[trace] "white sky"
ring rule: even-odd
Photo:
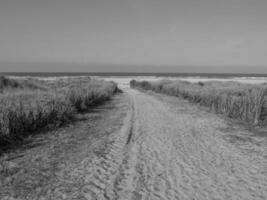
[[[262,66],[261,69],[267,68],[267,0],[261,0],[74,0],[0,0],[0,70],[9,70],[5,68],[6,63],[58,63],[74,64],[106,64],[164,66],[213,66],[221,69],[224,66],[245,66]],[[22,70],[43,71],[38,65],[30,65]],[[57,70],[69,70],[63,64]]]

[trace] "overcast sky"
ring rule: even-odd
[[[127,70],[127,66],[150,66],[151,71],[155,65],[163,71],[165,66],[176,66],[179,72],[179,66],[195,66],[194,69],[210,69],[231,72],[231,67],[225,68],[223,66],[239,66],[240,72],[267,72],[267,0],[0,0],[0,71],[62,71],[91,71],[90,66],[104,66],[100,70],[114,70],[107,65],[115,66],[119,65],[121,69]],[[53,68],[53,63],[57,63],[57,67]],[[44,68],[45,64],[51,68]],[[73,68],[76,64],[77,68]]]

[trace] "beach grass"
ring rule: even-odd
[[[118,89],[116,84],[112,82],[108,82],[89,78],[61,79],[55,81],[45,82],[41,85],[38,84],[43,83],[37,80],[27,80],[19,81],[4,77],[0,79],[2,91],[0,95],[0,145],[1,149],[17,144],[29,135],[37,133],[41,130],[51,127],[58,127],[73,119],[78,112],[83,112],[108,100],[116,93]]]
[[[251,124],[256,125],[267,125],[267,84],[247,84],[235,82],[221,82],[217,81],[205,82],[192,83],[185,81],[173,81],[167,80],[151,82],[145,81],[139,81],[132,80],[129,85],[133,88],[140,88],[146,90],[151,90],[159,93],[163,93],[168,95],[175,96],[185,99],[193,103],[197,103],[203,106],[209,107],[212,110],[217,113],[223,114],[231,118],[239,119]]]

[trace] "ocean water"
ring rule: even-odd
[[[25,78],[29,77],[36,78],[43,80],[52,80],[68,78],[73,77],[79,77],[90,76],[95,78],[102,79],[109,81],[113,81],[118,83],[120,87],[129,87],[129,82],[134,79],[134,80],[141,81],[145,80],[148,81],[171,80],[182,80],[192,82],[223,81],[234,81],[244,83],[254,84],[258,84],[267,83],[267,74],[260,75],[262,74],[156,74],[150,73],[152,74],[132,73],[2,73],[2,75],[6,75],[13,78]]]

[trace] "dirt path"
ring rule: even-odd
[[[119,152],[124,145],[124,141],[127,140],[127,128],[129,125],[128,120],[130,116],[130,104],[129,97],[125,94],[115,95],[113,100],[86,113],[79,115],[77,121],[70,124],[57,130],[43,133],[28,139],[25,144],[18,148],[13,150],[5,155],[0,157],[0,200],[47,200],[76,199],[78,200],[89,199],[89,192],[87,189],[90,185],[90,190],[94,190],[94,185],[109,184],[108,180],[105,180],[106,177],[98,177],[97,174],[104,166],[107,170],[107,178],[112,177],[111,174],[117,171],[118,163],[117,163]],[[110,161],[105,166],[104,163],[106,160]]]
[[[126,89],[126,94],[120,97],[119,104],[108,116],[98,123],[96,131],[100,136],[95,139],[89,136],[93,142],[88,143],[84,137],[80,143],[67,153],[59,163],[66,163],[58,166],[55,175],[54,182],[49,185],[30,192],[33,196],[21,195],[22,199],[106,199],[134,200],[148,199],[155,200],[160,199],[164,200],[187,199],[193,200],[222,199],[240,199],[244,200],[267,199],[267,141],[266,132],[246,128],[202,109],[187,102],[176,98],[152,93],[144,93],[130,89]],[[81,131],[86,133],[86,125]],[[63,154],[58,153],[58,159]],[[34,195],[39,190],[38,196]]]
[[[211,113],[208,113],[182,100],[161,95],[150,95],[129,89],[129,93],[133,100],[134,115],[133,113],[131,138],[127,148],[125,150],[122,163],[120,166],[115,182],[112,186],[112,193],[105,193],[111,199],[149,199],[153,200],[160,199],[246,199],[250,200],[255,199],[267,199],[267,166],[266,157],[267,153],[266,148],[267,143],[266,137],[254,136],[249,132],[239,127],[234,127],[223,119]]]

